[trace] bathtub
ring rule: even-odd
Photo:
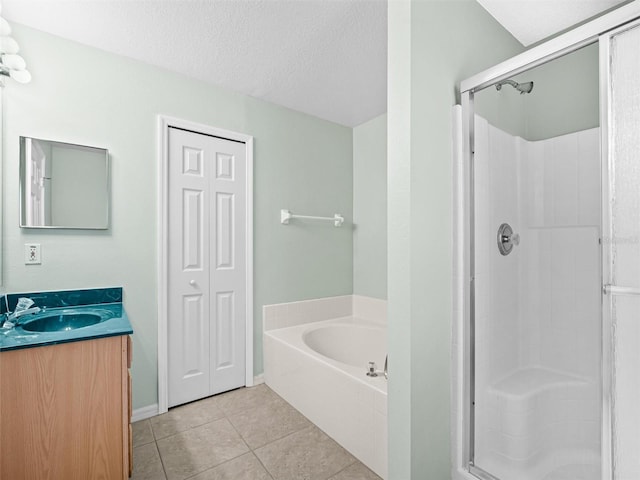
[[[386,324],[383,320],[387,307],[382,301],[358,296],[346,296],[264,307],[264,375],[266,384],[368,467],[384,479],[387,475],[387,385],[384,376],[370,377],[366,375],[368,362],[374,361],[378,369],[383,369],[386,353]],[[343,302],[342,308],[332,308],[332,302]],[[317,314],[318,308],[324,315]],[[278,311],[287,313],[278,315]]]

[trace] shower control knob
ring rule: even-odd
[[[520,241],[520,237],[518,233],[514,233],[510,225],[506,223],[502,223],[498,229],[497,236],[497,245],[500,253],[504,256],[510,254],[514,246],[519,245]]]

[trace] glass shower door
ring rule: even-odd
[[[610,123],[608,130],[608,164],[603,176],[604,212],[603,272],[605,285],[604,291],[605,339],[609,360],[613,365],[611,376],[605,383],[605,398],[610,404],[611,417],[604,420],[605,433],[612,432],[610,445],[606,445],[605,455],[612,454],[613,472],[603,469],[603,478],[617,480],[640,480],[640,224],[640,27],[637,23],[601,38],[602,59],[606,74],[608,118]]]
[[[600,170],[599,127],[530,142],[500,129],[478,115],[474,125],[474,235],[474,329],[473,442],[474,447],[472,471],[478,478],[492,480],[600,480],[601,295],[600,258]]]
[[[601,165],[597,43],[514,76],[518,84],[534,83],[535,87],[526,96],[508,89],[487,88],[473,94],[475,115],[472,134],[473,226],[472,262],[473,295],[472,312],[472,418],[470,472],[482,480],[601,480],[602,295],[601,260]],[[558,89],[556,85],[580,85],[584,88],[580,96]],[[563,125],[554,121],[561,116]]]
[[[546,111],[532,109],[521,115],[503,109],[500,100],[490,105],[485,101],[494,90],[485,88],[466,97],[478,114],[469,125],[470,218],[468,358],[469,392],[465,394],[469,418],[465,467],[481,480],[640,480],[640,20],[601,35],[598,47],[600,61],[599,92],[601,109],[591,112],[601,123],[544,135],[520,132],[532,120],[539,121]],[[536,80],[537,88],[520,102],[544,104],[544,83],[533,77],[537,66],[515,80]],[[498,114],[510,114],[509,123]]]

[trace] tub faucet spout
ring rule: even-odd
[[[367,376],[372,377],[377,377],[383,375],[384,375],[385,379],[388,377],[387,370],[387,362],[385,359],[385,369],[383,370],[377,370],[376,367],[376,363],[372,361],[368,363],[368,369],[366,373]]]

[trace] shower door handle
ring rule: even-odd
[[[632,287],[622,287],[609,284],[605,284],[603,288],[604,294],[613,295],[636,296],[640,296],[640,289]]]

